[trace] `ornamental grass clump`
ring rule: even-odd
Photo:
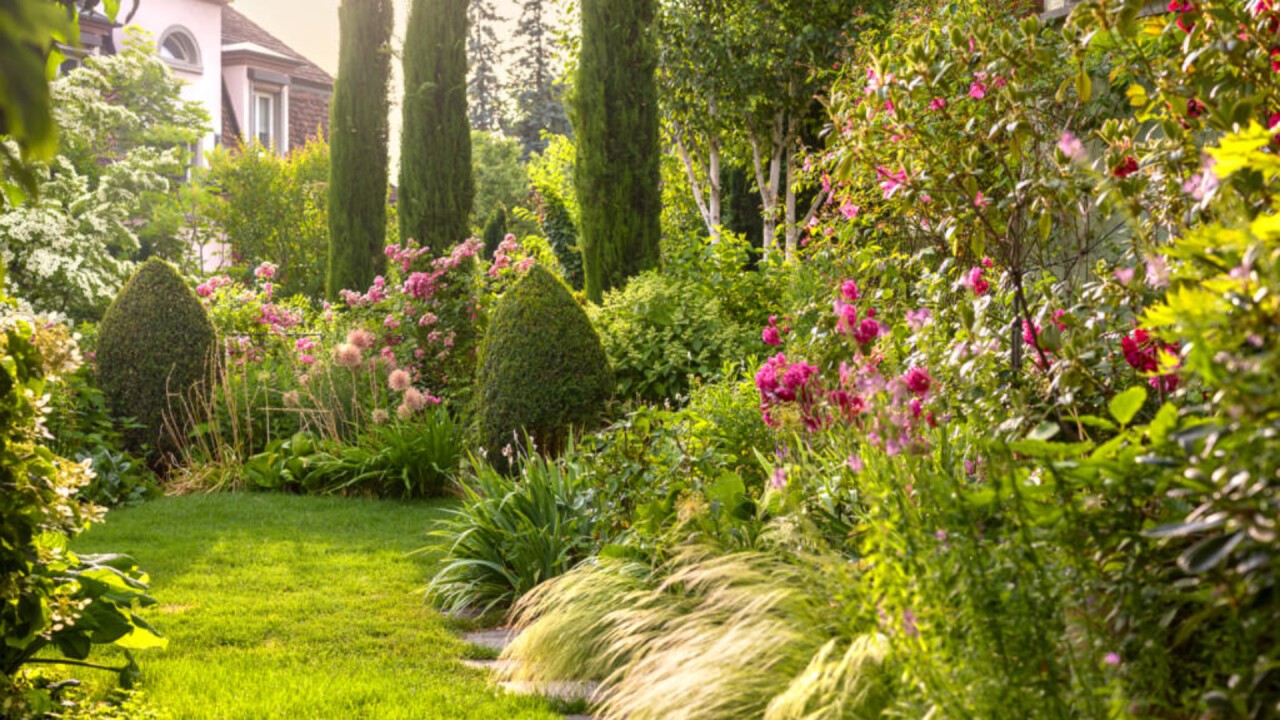
[[[785,558],[769,553],[736,553],[720,556],[707,547],[683,547],[659,569],[607,559],[585,563],[525,595],[513,612],[520,634],[502,657],[518,661],[509,665],[511,676],[538,682],[580,678],[601,679],[599,715],[608,718],[762,718],[769,720],[860,718],[880,718],[895,699],[897,667],[887,637],[871,624],[841,622],[849,608],[847,565],[835,557]]]
[[[165,427],[175,415],[172,411],[210,376],[210,364],[215,346],[215,331],[206,311],[196,296],[170,264],[153,257],[138,268],[107,311],[100,325],[97,353],[98,379],[112,414],[137,418],[138,427],[125,429],[125,440],[134,451],[148,448],[152,462],[173,454],[185,433],[181,427]]]
[[[542,267],[535,265],[498,303],[484,340],[484,355],[477,381],[477,412],[482,440],[491,457],[508,456],[526,435],[539,448],[555,454],[564,446],[570,426],[587,426],[597,421],[613,391],[613,375],[599,338],[586,315],[563,284]]]

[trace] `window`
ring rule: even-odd
[[[277,108],[277,95],[272,93],[254,92],[254,100],[253,135],[264,148],[272,148],[276,143],[278,115]]]
[[[174,27],[165,31],[159,42],[159,56],[175,68],[192,72],[201,72],[201,61],[199,47],[193,35],[184,28]]]

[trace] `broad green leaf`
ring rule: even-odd
[[[1146,389],[1139,385],[1130,388],[1112,398],[1109,404],[1109,410],[1113,418],[1122,426],[1127,426],[1145,404],[1148,394]]]

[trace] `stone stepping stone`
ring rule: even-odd
[[[565,681],[545,683],[537,683],[525,681],[504,681],[497,684],[506,691],[523,695],[537,695],[566,702],[581,700],[594,702],[599,689],[599,683],[584,681]],[[462,637],[467,642],[496,651],[501,652],[515,640],[516,632],[508,627],[467,633]],[[518,662],[508,660],[473,660],[463,659],[462,664],[468,667],[492,672],[498,677],[510,677]],[[597,720],[592,716],[586,715],[567,716],[566,720]]]
[[[466,633],[462,638],[470,643],[500,652],[512,643],[516,635],[514,630],[503,628]]]
[[[599,689],[598,683],[583,681],[565,681],[542,683],[536,683],[524,681],[507,681],[498,683],[501,687],[510,692],[523,695],[536,695],[567,702],[582,700],[593,702],[597,700],[596,695]]]

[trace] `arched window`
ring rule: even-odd
[[[191,32],[184,28],[177,26],[167,29],[161,37],[158,45],[160,57],[174,67],[180,69],[199,73],[202,69],[199,46]]]

